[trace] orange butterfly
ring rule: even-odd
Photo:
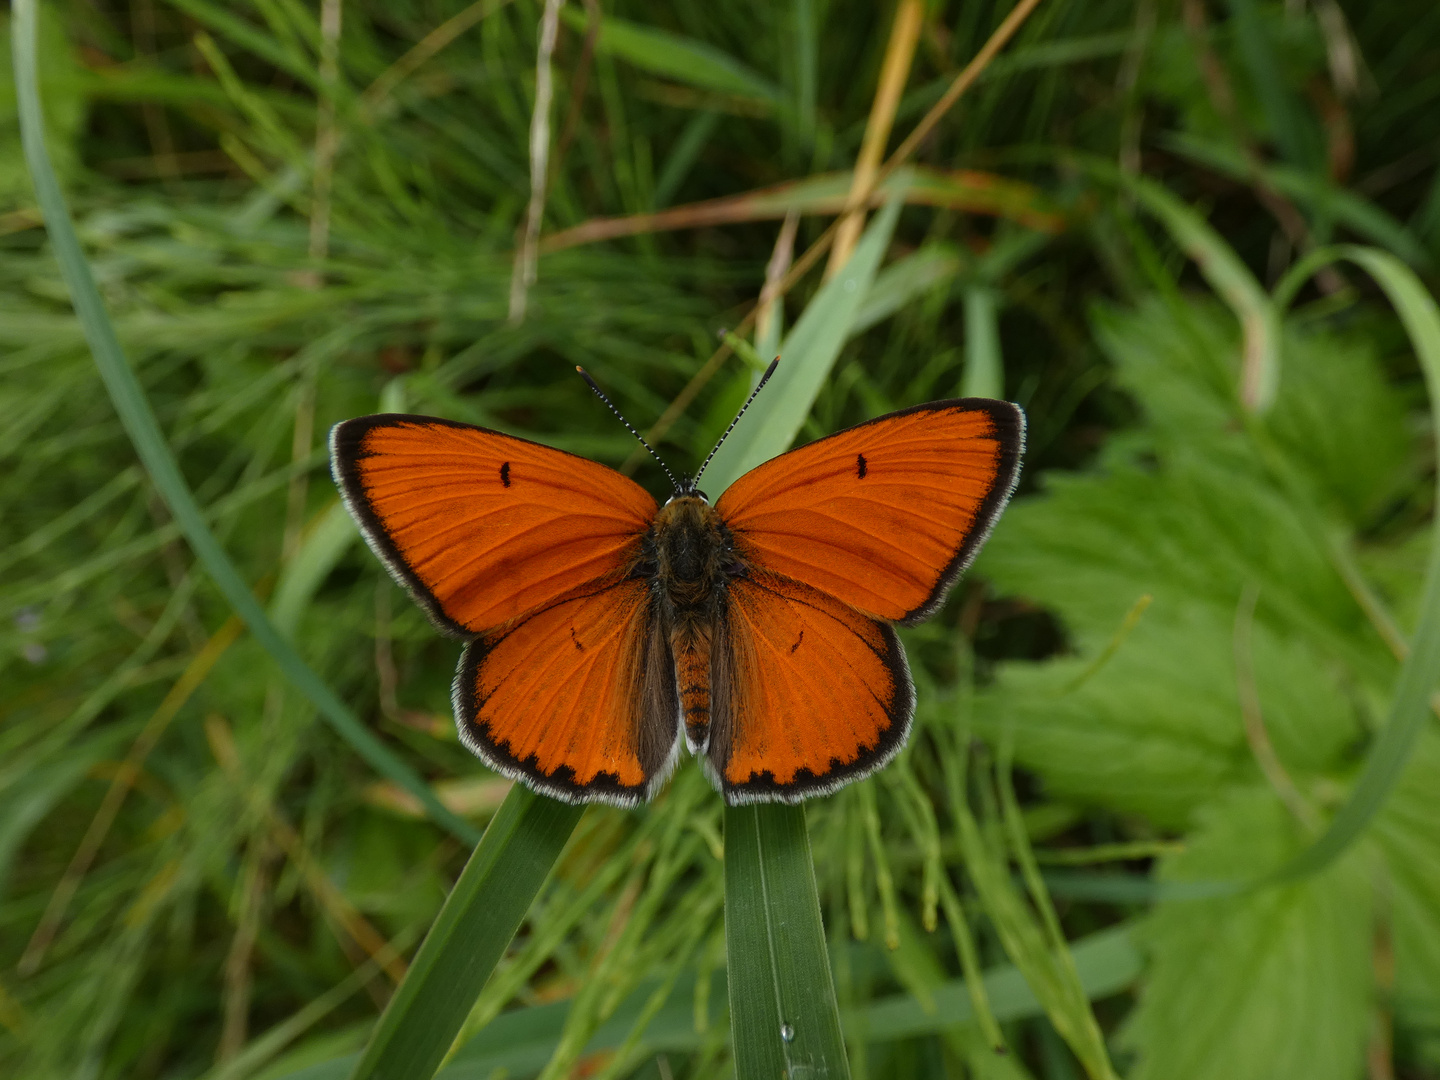
[[[1025,414],[1014,404],[987,398],[929,402],[875,419],[776,457],[739,478],[712,506],[693,480],[679,483],[663,508],[637,483],[598,463],[497,431],[420,415],[375,415],[341,422],[330,432],[333,476],[371,548],[444,631],[467,639],[451,694],[461,739],[489,767],[563,801],[634,805],[654,795],[674,768],[683,738],[728,802],[795,801],[828,792],[883,767],[906,742],[914,706],[914,684],[892,623],[914,624],[932,615],[980,547],[1018,480]]]

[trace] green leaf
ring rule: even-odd
[[[1431,712],[1431,695],[1440,679],[1440,522],[1431,525],[1431,546],[1424,579],[1421,617],[1394,688],[1388,714],[1347,802],[1339,810],[1320,839],[1278,873],[1280,881],[1313,872],[1328,864],[1360,836],[1386,800]],[[1320,253],[1291,272],[1313,271],[1323,258],[1344,257],[1365,269],[1382,288],[1402,320],[1424,375],[1430,405],[1432,428],[1440,443],[1440,309],[1414,273],[1396,257],[1375,249],[1345,246],[1332,253]],[[1440,497],[1440,477],[1437,473],[1437,501]],[[1286,281],[1276,291],[1283,296]]]
[[[602,21],[596,46],[600,51],[624,60],[645,71],[701,89],[761,99],[776,105],[784,99],[780,88],[715,46],[666,31],[606,15]],[[575,8],[564,8],[561,15],[575,30],[584,33],[587,23],[587,16]]]
[[[1344,584],[1312,519],[1319,512],[1277,489],[1244,433],[1236,429],[1223,371],[1224,325],[1207,305],[1152,302],[1128,313],[1105,308],[1096,314],[1097,335],[1124,385],[1140,403],[1145,423],[1113,443],[1096,474],[1046,475],[1043,495],[1012,504],[983,553],[978,567],[1003,590],[1033,598],[1058,615],[1078,656],[1036,665],[1006,664],[995,686],[980,696],[978,722],[987,732],[1013,726],[1018,759],[1041,772],[1054,791],[1180,828],[1220,785],[1255,775],[1241,720],[1233,654],[1236,604],[1248,583],[1260,589],[1252,643],[1257,687],[1267,728],[1283,763],[1303,774],[1344,775],[1359,728],[1336,657],[1378,697],[1393,679],[1393,662]],[[1292,462],[1313,477],[1313,494],[1328,506],[1347,501],[1359,516],[1369,511],[1364,491],[1393,491],[1409,474],[1409,444],[1394,396],[1374,386],[1382,380],[1373,353],[1333,335],[1296,332],[1286,350],[1298,374],[1287,375],[1265,423]],[[1351,443],[1349,452],[1310,440],[1325,416],[1333,416],[1337,442],[1364,423],[1389,423],[1396,429]],[[1145,595],[1153,599],[1138,623],[1117,642],[1129,610]]]
[[[716,496],[743,473],[787,449],[800,430],[849,333],[864,300],[870,292],[880,262],[887,248],[903,201],[904,187],[902,183],[869,225],[846,265],[815,295],[782,343],[780,364],[765,391],[757,397],[705,471],[705,488]]]
[[[736,1076],[741,1080],[793,1076],[846,1078],[849,1074],[820,913],[803,805],[762,804],[725,808],[725,865],[727,970]]]
[[[516,783],[485,832],[380,1021],[352,1075],[352,1080],[416,1078],[426,1080],[433,1075],[463,1024],[473,1002],[508,945],[579,820],[583,808],[543,797]]]
[[[1347,1080],[1360,1074],[1371,1002],[1371,890],[1362,860],[1349,858],[1302,882],[1225,899],[1162,903],[1140,936],[1150,955],[1147,978],[1124,1040],[1139,1054],[1133,1080],[1266,1080],[1283,1075],[1313,1080]],[[1239,792],[1207,812],[1184,853],[1165,859],[1162,874],[1168,879],[1255,878],[1294,855],[1304,841],[1295,824],[1269,790],[1253,789]]]
[[[1406,770],[1374,826],[1375,837],[1386,861],[1389,879],[1388,899],[1391,923],[1391,948],[1395,961],[1394,1010],[1399,1025],[1415,1030],[1440,1029],[1440,802],[1434,795],[1440,788],[1440,736],[1432,730],[1421,734]]]
[[[51,240],[79,319],[112,402],[148,474],[195,553],[229,603],[286,676],[310,700],[341,737],[380,774],[396,782],[420,800],[432,818],[468,845],[477,841],[476,829],[443,806],[428,785],[371,733],[323,680],[310,668],[274,626],[209,527],[178,466],[142,388],[127,361],[78,240],[48,156],[36,71],[36,5],[34,0],[20,0],[14,6],[13,34],[16,84],[25,153]]]

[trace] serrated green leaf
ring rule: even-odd
[[[1440,737],[1432,730],[1421,735],[1405,771],[1383,811],[1375,818],[1374,835],[1387,864],[1390,887],[1387,893],[1391,930],[1391,948],[1395,962],[1394,1009],[1400,1026],[1415,1030],[1440,1030],[1440,802],[1434,795],[1440,788]]]
[[[1371,991],[1371,890],[1362,859],[1345,859],[1303,882],[1224,899],[1163,903],[1140,934],[1151,959],[1139,1003],[1124,1040],[1139,1055],[1134,1080],[1269,1080],[1282,1075],[1316,1080],[1349,1080],[1359,1074],[1370,1019]],[[1162,874],[1168,879],[1250,879],[1279,865],[1301,849],[1305,837],[1269,790],[1242,791],[1208,810],[1184,853],[1165,859]]]

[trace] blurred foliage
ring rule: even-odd
[[[1389,700],[1397,638],[1414,630],[1436,465],[1415,358],[1397,319],[1358,273],[1324,271],[1286,324],[1279,396],[1258,419],[1237,405],[1240,328],[1153,220],[1067,156],[1081,150],[1157,180],[1201,211],[1257,276],[1272,285],[1302,252],[1339,237],[1386,247],[1434,282],[1440,250],[1440,7],[1420,1],[1047,0],[917,153],[917,163],[1007,188],[989,215],[958,199],[906,206],[880,272],[800,439],[962,388],[978,364],[1029,412],[1031,442],[1021,494],[943,615],[905,635],[922,702],[912,746],[892,768],[811,808],[812,840],[856,1075],[1076,1078],[1111,1054],[1122,1072],[1145,1077],[1440,1077],[1440,746],[1432,724],[1372,831],[1318,876],[1238,898],[1149,902],[1150,879],[1243,878],[1300,849],[1345,796]],[[51,145],[120,335],[212,525],[307,658],[454,807],[483,824],[506,791],[455,740],[447,696],[455,656],[337,517],[322,442],[329,423],[380,408],[436,413],[524,434],[619,466],[634,444],[572,373],[582,363],[642,430],[666,409],[759,294],[783,212],[761,199],[727,223],[686,228],[688,204],[851,169],[860,145],[894,11],[852,2],[571,6],[562,17],[544,235],[612,216],[678,211],[663,230],[543,253],[523,323],[507,320],[514,239],[524,211],[539,5],[530,1],[347,3],[331,79],[317,9],[294,1],[135,0],[45,8],[39,52]],[[0,768],[0,1071],[25,1077],[274,1077],[357,1050],[399,973],[437,909],[466,854],[346,750],[229,619],[134,459],[85,349],[23,176],[8,72],[0,96]],[[473,1013],[452,1071],[707,1078],[725,1074],[720,801],[690,763],[652,808],[591,810]],[[930,3],[895,126],[903,138],[1010,9],[1006,3]],[[731,359],[662,440],[669,461],[694,468],[754,377]],[[1132,926],[1146,965],[1096,983],[1082,943],[1074,978],[1054,935],[1087,941]],[[989,970],[990,1004],[947,1024],[934,1009],[965,968]],[[429,56],[408,51],[456,16],[469,24]],[[332,172],[314,146],[330,114],[338,142]],[[788,326],[819,284],[814,273],[784,302]],[[1010,960],[1030,984],[1029,1005],[1005,996]],[[820,235],[825,216],[805,216],[797,250]]]

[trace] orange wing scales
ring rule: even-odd
[[[478,634],[554,602],[586,585],[621,573],[631,561],[656,509],[654,499],[634,482],[597,463],[501,433],[427,417],[383,415],[350,420],[332,429],[332,452],[337,482],[372,548],[445,630],[464,636]]]
[[[914,692],[902,648],[892,628],[813,588],[773,574],[757,572],[735,580],[728,591],[726,621],[728,652],[712,669],[712,727],[708,765],[729,802],[794,801],[828,791],[883,766],[904,744],[913,712]]]
[[[726,490],[715,507],[735,534],[742,557],[751,563],[809,585],[869,614],[891,621],[918,622],[933,612],[980,546],[1014,486],[1023,449],[1024,415],[1014,404],[987,399],[965,399],[930,403],[896,413],[821,439],[757,467]]]
[[[601,798],[623,805],[636,804],[655,790],[672,768],[680,739],[672,661],[651,665],[648,650],[663,647],[663,639],[653,633],[646,582],[635,579],[559,603],[466,646],[453,694],[463,740],[492,768],[562,799]]]

